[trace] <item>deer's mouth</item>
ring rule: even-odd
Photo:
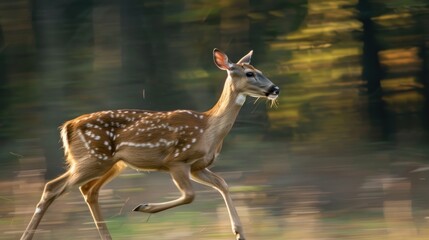
[[[274,95],[276,94],[268,94],[266,97],[270,100],[276,100],[277,99],[279,95],[278,94]]]
[[[280,92],[280,88],[274,85],[273,84],[265,94],[268,99],[270,100],[274,100],[278,97]]]

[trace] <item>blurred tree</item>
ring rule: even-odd
[[[9,127],[8,120],[11,120],[8,116],[8,110],[9,112],[8,105],[9,107],[8,100],[8,94],[7,87],[8,85],[5,62],[5,48],[6,48],[3,35],[3,30],[1,24],[0,25],[0,97],[0,129],[3,131],[0,131],[0,146],[4,145],[4,143],[8,137],[7,134]]]
[[[183,58],[182,51],[186,51],[186,48],[179,48],[180,44],[179,34],[181,25],[177,22],[171,22],[167,21],[169,14],[183,7],[182,5],[173,4],[169,1],[133,1],[123,1],[121,9],[121,25],[123,40],[122,42],[123,80],[129,83],[126,86],[133,87],[132,92],[139,88],[138,95],[131,95],[134,99],[134,106],[141,108],[147,109],[168,110],[188,103],[186,95],[183,91],[177,91],[177,87],[181,84],[176,74],[187,60]]]
[[[379,96],[381,92],[381,87],[380,82],[382,78],[382,70],[378,54],[380,50],[379,44],[376,39],[376,34],[375,25],[371,18],[373,17],[373,12],[371,8],[371,4],[369,0],[359,0],[357,7],[359,11],[359,18],[362,23],[363,30],[362,37],[363,44],[362,61],[362,68],[363,66],[362,75],[363,79],[367,81],[367,89],[369,94],[373,95],[377,94],[377,91]]]
[[[83,0],[63,0],[54,2],[47,0],[35,0],[32,5],[33,11],[33,27],[37,49],[38,69],[40,85],[38,83],[39,91],[41,94],[41,107],[39,113],[41,121],[41,126],[39,126],[42,138],[41,143],[44,149],[47,165],[47,178],[51,178],[63,171],[63,155],[60,148],[58,128],[67,118],[67,108],[72,107],[66,101],[66,92],[67,86],[71,81],[82,79],[82,68],[89,59],[82,56],[82,48],[86,48],[91,45],[92,33],[87,27],[91,19],[92,2]]]
[[[428,30],[429,22],[429,17],[428,8],[422,9],[422,11],[415,15],[416,21],[418,25],[418,32],[422,35],[421,40],[419,46],[419,56],[421,60],[421,69],[419,77],[420,82],[422,83],[424,87],[425,103],[422,110],[423,120],[423,126],[429,131],[429,28]]]
[[[361,21],[363,30],[361,40],[363,44],[361,60],[362,70],[362,78],[366,83],[367,92],[369,99],[368,103],[369,119],[375,131],[371,131],[373,136],[376,136],[382,140],[388,140],[390,133],[390,125],[384,103],[382,100],[382,95],[381,80],[383,77],[383,70],[380,63],[379,57],[380,47],[376,38],[376,29],[375,24],[372,19],[374,16],[374,12],[372,4],[369,0],[359,0],[358,3],[357,8],[359,12],[359,20]],[[378,136],[373,132],[380,133]]]
[[[240,0],[236,1],[222,0],[220,3],[221,12],[220,10],[220,41],[221,45],[219,47],[225,51],[231,56],[239,56],[243,55],[243,49],[249,50],[249,28],[250,22],[248,17],[249,7],[249,0]]]
[[[3,150],[0,157],[8,164],[18,164],[17,156],[34,154],[26,148],[28,147],[24,141],[35,137],[35,126],[37,122],[35,115],[37,104],[37,92],[34,79],[34,43],[33,32],[31,26],[31,9],[29,1],[17,0],[12,4],[8,4],[3,1],[0,5],[0,24],[1,30],[0,65],[0,89],[8,90],[0,94],[1,102],[0,125],[1,135],[7,137],[9,141],[4,144],[0,144]],[[12,151],[15,155],[10,154]]]
[[[129,102],[133,103],[135,99],[131,100],[131,97],[127,98],[128,91],[120,89],[124,84],[121,77],[122,71],[122,44],[123,38],[121,30],[121,0],[95,0],[92,12],[93,44],[93,49],[90,50],[93,52],[93,71],[88,82],[92,82],[92,84],[86,84],[88,92],[93,92],[97,91],[97,96],[88,111],[104,109],[115,109],[123,107]],[[135,90],[134,94],[137,95],[139,92]],[[86,105],[82,101],[79,105]],[[89,93],[85,92],[86,95],[92,95]]]

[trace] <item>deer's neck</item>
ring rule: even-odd
[[[233,87],[232,80],[229,75],[227,79],[226,79],[222,93],[217,103],[208,111],[205,113],[209,116],[207,132],[217,139],[223,139],[230,130],[233,125],[240,110],[246,99],[245,95],[237,92]]]

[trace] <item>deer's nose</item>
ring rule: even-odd
[[[274,95],[279,95],[280,91],[280,88],[278,86],[274,85],[273,85],[269,88],[268,93]]]

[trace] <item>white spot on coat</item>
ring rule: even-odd
[[[38,207],[37,207],[35,211],[35,214],[38,214],[42,212],[42,209]]]

